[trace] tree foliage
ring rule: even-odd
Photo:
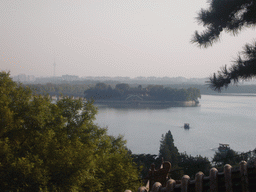
[[[207,157],[197,156],[193,157],[195,156],[188,155],[185,153],[179,153],[178,149],[177,148],[174,144],[174,140],[170,130],[164,135],[162,135],[162,138],[160,142],[159,159],[163,159],[164,161],[168,161],[171,163],[172,167],[170,176],[174,179],[181,179],[181,177],[185,174],[186,174],[193,178],[197,172],[201,171],[205,173],[209,171],[211,164]]]
[[[202,157],[201,155],[195,156],[188,155],[185,153],[179,153],[178,149],[174,144],[174,140],[170,130],[167,133],[163,135],[160,142],[159,155],[141,154],[132,154],[133,160],[136,163],[141,174],[140,173],[141,178],[147,178],[151,164],[155,164],[156,169],[160,168],[161,163],[164,161],[169,161],[171,164],[170,178],[180,180],[183,175],[186,174],[193,178],[194,178],[196,174],[200,171],[204,172],[207,176],[211,167],[211,163],[207,157]],[[255,158],[255,152],[250,158],[253,163]]]
[[[0,72],[0,79],[0,152],[0,188],[4,191],[94,191],[123,191],[127,188],[133,189],[138,183],[133,183],[129,182],[138,179],[137,169],[132,160],[129,152],[125,146],[125,142],[121,136],[115,137],[107,135],[107,129],[98,127],[94,122],[95,116],[97,109],[89,102],[85,103],[80,100],[72,100],[68,98],[59,101],[55,104],[50,101],[47,97],[32,95],[30,89],[13,82],[8,73]]]
[[[197,19],[199,23],[203,25],[206,29],[200,34],[196,31],[192,40],[193,43],[196,43],[200,46],[207,47],[211,45],[219,39],[220,35],[223,31],[230,32],[234,34],[238,34],[243,28],[247,28],[255,26],[256,22],[256,4],[255,0],[209,0],[209,9],[201,9],[198,15]],[[248,79],[256,76],[256,43],[253,44],[246,44],[242,53],[238,57],[232,66],[228,70],[226,66],[221,69],[218,73],[213,75],[210,79],[210,87],[215,90],[221,91],[221,88],[226,87],[232,82],[237,83],[239,79]]]
[[[231,149],[227,149],[229,150],[223,152],[219,151],[215,152],[212,162],[217,166],[222,166],[222,167],[226,164],[228,164],[235,165],[239,163],[240,161],[245,160],[248,158],[246,157],[240,156],[237,152]]]
[[[174,140],[170,130],[164,135],[162,135],[162,138],[160,142],[159,157],[164,159],[164,161],[168,161],[171,162],[172,166],[176,166],[178,163],[178,159],[179,153],[177,148],[174,144]]]
[[[87,89],[88,89],[89,85],[87,84],[59,84],[47,83],[45,84],[26,84],[32,91],[33,94],[38,95],[48,94],[53,95],[65,95],[80,96],[80,97],[84,95],[84,90]]]
[[[95,100],[124,100],[131,95],[136,95],[142,98],[146,101],[195,101],[199,99],[197,98],[201,98],[200,90],[195,88],[181,89],[175,89],[168,87],[164,88],[164,86],[162,85],[150,85],[143,89],[141,85],[135,88],[131,88],[128,84],[123,83],[121,84],[117,84],[113,90],[110,86],[105,85],[99,88],[98,86],[93,87],[89,89],[84,92],[87,99],[91,99],[92,98]]]
[[[179,167],[182,167],[183,169],[184,174],[188,175],[192,178],[194,178],[196,173],[197,173],[200,171],[201,171],[205,174],[208,174],[211,166],[211,164],[208,158],[206,157],[202,157],[201,155],[197,156],[193,157],[195,156],[188,155],[185,153],[181,153],[179,157],[179,161],[178,163]]]
[[[119,84],[116,84],[115,89],[122,91],[128,91],[130,88],[129,84],[123,83]]]
[[[254,163],[256,158],[256,149],[252,150],[254,151],[249,151],[245,153],[242,153],[240,154],[232,149],[229,149],[225,151],[216,151],[213,158],[212,162],[217,166],[223,166],[226,164],[234,165],[238,165],[242,160],[247,161],[248,165],[253,166]]]
[[[144,181],[147,182],[147,177],[152,164],[154,164],[158,169],[161,165],[162,161],[159,157],[160,156],[148,154],[132,154],[133,161],[135,162],[137,166],[140,173],[140,177],[146,180]]]

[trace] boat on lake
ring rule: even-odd
[[[191,126],[187,123],[184,124],[184,129],[189,129],[190,127]]]

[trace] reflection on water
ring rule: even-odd
[[[180,152],[186,152],[192,155],[200,155],[212,157],[215,152],[210,149],[218,147],[219,143],[229,143],[232,149],[240,152],[254,149],[256,146],[255,134],[256,128],[256,117],[255,113],[256,105],[256,97],[240,96],[215,96],[203,95],[200,101],[201,107],[175,107],[163,109],[145,109],[99,108],[99,112],[97,116],[96,123],[103,127],[108,127],[108,133],[112,135],[117,135],[122,134],[127,141],[127,146],[134,153],[143,153],[158,154],[161,136],[171,129],[175,144]],[[184,123],[189,123],[192,129],[186,130],[183,128]]]

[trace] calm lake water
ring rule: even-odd
[[[232,149],[241,152],[252,150],[256,148],[256,95],[246,96],[222,96],[202,95],[199,107],[179,107],[164,109],[126,109],[100,108],[96,118],[96,123],[102,127],[108,127],[108,134],[116,136],[122,134],[127,141],[127,147],[135,154],[143,153],[158,154],[161,139],[161,135],[166,133],[170,130],[174,139],[174,143],[180,152],[185,152],[194,156],[199,155],[209,157],[213,157],[214,153],[214,149],[218,147],[219,143],[228,143]],[[183,128],[184,123],[189,123],[191,128],[188,131]]]

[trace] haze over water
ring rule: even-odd
[[[211,150],[218,147],[219,143],[228,143],[233,150],[240,152],[256,149],[255,133],[256,129],[256,117],[255,113],[256,103],[256,96],[219,96],[203,95],[200,101],[201,107],[179,107],[164,109],[125,109],[103,108],[99,108],[99,112],[96,118],[96,123],[103,127],[108,127],[108,133],[116,136],[122,134],[127,141],[127,147],[135,154],[143,153],[158,154],[161,139],[161,135],[170,130],[173,136],[175,145],[180,152],[185,152],[194,156],[199,155],[209,157],[213,157],[215,151]],[[184,123],[189,123],[191,127],[189,130],[183,130]]]

